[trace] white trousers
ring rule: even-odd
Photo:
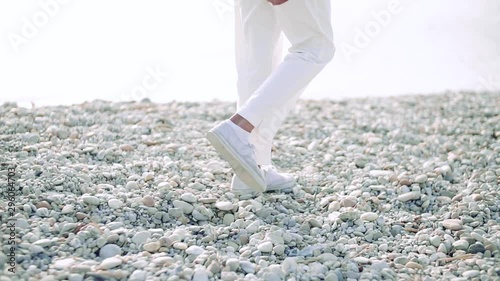
[[[330,0],[290,0],[283,5],[273,6],[265,0],[236,0],[236,59],[238,78],[237,86],[238,92],[237,113],[249,121],[255,127],[251,135],[251,143],[256,147],[257,165],[270,165],[272,141],[282,123],[290,111],[295,105],[298,98],[309,83],[332,59],[335,51],[331,21],[331,5]],[[285,35],[292,45],[284,60],[281,59],[282,55],[281,32]]]

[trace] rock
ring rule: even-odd
[[[75,259],[71,258],[64,258],[66,259],[62,259],[54,261],[53,266],[54,269],[60,270],[64,270],[76,264],[77,262]]]
[[[231,271],[235,271],[239,268],[240,264],[240,261],[238,259],[234,258],[229,258],[226,262],[226,266],[230,268],[228,269]]]
[[[154,179],[154,173],[152,172],[146,172],[143,174],[143,178],[145,182],[149,181]]]
[[[76,212],[75,215],[75,216],[78,220],[82,220],[88,216],[84,213],[80,212]]]
[[[153,197],[149,195],[147,195],[143,197],[142,202],[145,206],[152,207],[156,206],[155,205],[155,201]]]
[[[168,213],[171,217],[176,218],[177,218],[181,217],[184,213],[182,209],[178,208],[177,208],[173,207],[175,208],[170,208],[168,211]]]
[[[138,269],[137,269],[135,270],[134,270],[128,279],[130,281],[144,281],[146,279],[147,273],[146,271]]]
[[[187,250],[188,247],[186,243],[182,242],[177,242],[173,244],[173,248],[180,250],[184,250],[183,251]]]
[[[219,201],[221,202],[216,202],[215,205],[216,208],[222,211],[231,211],[234,207],[234,206],[231,202],[223,201]]]
[[[325,278],[325,281],[339,281],[339,280],[336,274],[332,272],[331,272],[327,274]]]
[[[52,206],[46,201],[39,201],[41,202],[37,202],[35,206],[38,208],[43,208],[52,209]]]
[[[407,202],[407,201],[420,199],[421,193],[417,191],[414,191],[410,192],[404,193],[398,196],[398,200],[402,202]]]
[[[118,266],[122,264],[122,259],[117,257],[111,257],[105,259],[101,262],[100,267],[102,269],[110,269]]]
[[[122,250],[118,245],[112,244],[108,244],[104,246],[99,250],[99,256],[102,258],[107,258],[112,257],[116,255],[121,255],[122,251]]]
[[[418,270],[423,269],[422,265],[418,264],[419,263],[411,262],[411,261],[405,264],[407,265],[404,265],[408,268],[416,269]]]
[[[408,179],[403,179],[399,181],[399,185],[404,186],[411,186],[412,182]]]
[[[138,245],[139,245],[147,241],[147,239],[151,237],[151,233],[148,231],[141,231],[137,233],[132,237],[132,242],[133,242]]]
[[[249,261],[243,260],[241,261],[240,262],[240,267],[244,273],[251,274],[255,273],[255,271],[256,265]]]
[[[201,267],[199,267],[195,269],[194,272],[192,279],[192,281],[209,281],[209,277],[206,269]]]
[[[154,242],[150,242],[143,245],[143,249],[151,253],[157,252],[160,248],[160,243],[156,241]]]
[[[353,221],[358,219],[359,217],[359,213],[355,211],[350,211],[339,214],[339,218],[343,221]]]
[[[278,245],[274,247],[273,250],[276,255],[280,256],[284,255],[285,250],[285,246],[283,245]]]
[[[408,258],[404,256],[399,256],[395,258],[394,261],[397,264],[406,265],[408,262]]]
[[[174,207],[179,208],[182,210],[184,214],[189,214],[193,212],[194,208],[192,205],[184,201],[176,200],[174,200],[173,203]]]
[[[189,203],[196,203],[197,201],[197,200],[196,196],[191,193],[187,192],[188,193],[185,193],[180,196],[181,200],[185,201]]]
[[[71,273],[73,274],[69,274],[68,281],[82,281],[84,280],[84,276],[81,274],[75,273]]]
[[[127,181],[126,188],[126,189],[130,191],[139,189],[139,184],[138,186],[137,182],[133,181],[129,181],[128,183]]]
[[[481,253],[485,253],[486,249],[485,248],[480,242],[477,242],[473,244],[468,247],[467,252],[472,254]]]
[[[364,257],[360,257],[362,256],[353,258],[353,261],[357,263],[363,264],[367,264],[371,261],[368,258]]]
[[[435,235],[431,237],[430,240],[431,245],[435,246],[433,247],[438,247],[440,245],[441,241],[441,237],[437,235]]]
[[[65,205],[61,211],[61,214],[69,214],[74,213],[74,206],[72,205]]]
[[[365,212],[367,213],[363,213],[360,217],[360,219],[366,221],[370,221],[368,222],[374,221],[378,218],[378,214],[371,212]]]
[[[447,219],[443,221],[443,225],[446,229],[455,230],[461,230],[463,227],[461,220],[455,219]]]
[[[423,183],[427,182],[428,178],[427,175],[424,174],[416,176],[414,181],[417,183]]]
[[[123,202],[121,200],[115,199],[110,199],[109,201],[108,199],[108,204],[110,208],[114,209],[118,209],[122,207],[123,206]]]
[[[272,242],[268,241],[263,241],[265,242],[261,242],[257,247],[257,248],[260,252],[267,253],[272,252],[273,246]]]
[[[119,149],[123,151],[130,152],[134,150],[134,147],[132,145],[128,144],[121,144],[119,147]]]
[[[43,247],[48,247],[54,244],[54,242],[50,239],[43,238],[45,239],[41,239],[34,242],[33,245],[37,245]]]
[[[100,200],[96,197],[94,196],[84,195],[80,198],[82,198],[83,202],[88,204],[90,205],[94,205],[96,206],[100,204]]]
[[[357,201],[355,197],[349,196],[343,199],[342,199],[341,203],[340,203],[342,207],[354,207],[357,203]]]
[[[369,173],[370,176],[373,177],[382,177],[389,176],[393,174],[394,173],[390,171],[380,170],[371,170]]]
[[[469,243],[465,240],[458,240],[453,243],[453,247],[457,250],[462,250],[466,251],[469,247]]]
[[[467,270],[462,273],[462,276],[468,278],[472,278],[476,277],[480,275],[480,272],[477,270]]]
[[[192,245],[194,246],[189,246],[185,251],[188,255],[197,256],[201,255],[205,250],[202,248],[198,246]]]
[[[320,255],[319,254],[318,258],[322,263],[330,261],[337,261],[338,259],[338,257],[331,253],[324,253]]]
[[[233,214],[228,213],[224,215],[223,220],[223,224],[229,226],[234,222],[234,218],[235,219]]]
[[[224,281],[233,281],[237,280],[238,276],[235,272],[228,272],[224,271],[222,272],[221,273],[221,280]]]
[[[256,233],[258,231],[260,224],[261,223],[257,220],[253,222],[246,227],[246,231],[250,234]]]

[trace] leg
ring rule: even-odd
[[[279,63],[281,59],[281,49],[280,30],[275,12],[266,0],[236,0],[235,11],[236,65],[238,77],[237,85],[238,95],[238,101],[237,106],[238,110],[269,76]]]
[[[243,104],[268,76],[272,72],[274,50],[280,34],[275,13],[266,0],[237,0],[235,5],[236,57],[238,76],[238,107]],[[237,114],[230,119],[222,122],[207,133],[207,138],[224,159],[228,161],[235,173],[242,182],[259,192],[265,191],[267,185],[263,173],[258,164],[255,149],[250,145],[251,137],[249,133],[254,130],[254,126]]]
[[[271,111],[275,117],[280,113],[277,109],[282,108],[284,104],[288,104],[298,97],[297,96],[327,64],[334,56],[333,34],[331,25],[330,6],[330,1],[293,0],[281,5],[272,7],[276,13],[279,24],[292,45],[286,58],[272,74],[254,93],[239,110],[238,114],[258,128],[265,119],[274,119],[268,117]],[[282,118],[274,117],[277,121]]]
[[[248,99],[262,84],[266,80],[282,61],[282,41],[280,36],[281,32],[278,22],[276,14],[272,6],[265,0],[240,0],[236,2],[235,20],[236,42],[236,58],[238,78],[237,86],[238,92],[238,99],[237,108],[239,109]],[[257,162],[260,165],[267,165],[271,164],[271,154],[272,140],[279,126],[271,133],[265,127],[270,127],[268,122],[263,122],[264,128],[254,126],[239,115],[235,115],[231,120],[247,131],[251,133],[250,142],[255,146]]]

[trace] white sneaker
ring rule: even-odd
[[[255,149],[249,142],[243,143],[236,133],[233,128],[228,122],[233,122],[229,120],[227,120],[220,123],[207,133],[207,138],[210,142],[226,161],[228,161],[235,173],[246,185],[258,192],[262,192],[266,190],[266,182],[262,173],[256,162]]]
[[[263,166],[262,169],[266,182],[266,188],[264,192],[271,191],[291,191],[291,188],[295,185],[295,181],[292,175],[288,173],[279,173],[274,166]],[[239,195],[250,194],[255,194],[253,189],[244,183],[237,175],[233,175],[231,183],[231,191]]]

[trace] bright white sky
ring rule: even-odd
[[[65,0],[67,4],[57,4],[58,8],[43,26],[34,31],[27,29],[26,18],[30,23],[42,21],[45,12],[40,3],[59,3],[54,0],[36,1],[0,1],[0,102],[15,101],[24,106],[33,102],[37,105],[79,103],[96,98],[115,101],[146,97],[156,102],[175,100],[236,100],[234,56],[233,46],[234,40],[232,0],[175,1],[155,0],[136,1],[124,0]],[[333,21],[337,51],[335,59],[313,82],[302,98],[333,98],[400,95],[404,94],[441,92],[447,90],[500,90],[500,0],[400,0],[401,12],[392,16],[387,26],[370,38],[368,44],[359,48],[359,52],[349,56],[345,49],[349,45],[354,47],[357,30],[364,30],[375,20],[374,13],[386,9],[390,0],[333,0]],[[147,82],[152,86],[144,92],[137,91],[153,68],[170,75]],[[12,37],[17,38],[18,46],[11,44]],[[28,38],[22,34],[23,29],[30,31]]]

